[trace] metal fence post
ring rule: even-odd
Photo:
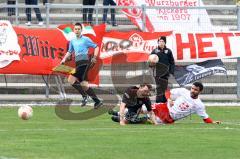
[[[63,84],[60,76],[58,75],[55,76],[55,82],[56,80],[57,87],[59,91],[60,98],[62,99],[66,99],[66,95],[65,90],[63,86]]]
[[[240,59],[238,56],[237,61],[237,98],[240,98]],[[237,2],[237,29],[239,32],[240,28],[240,6]]]
[[[98,5],[99,7],[99,5],[98,0],[95,8],[96,10],[96,25],[100,24],[99,23],[98,21],[99,9]]]
[[[145,33],[146,29],[146,5],[141,5],[142,15],[142,31],[144,31]]]
[[[45,12],[46,16],[46,28],[49,28],[49,24],[50,10],[50,3],[45,3],[45,7],[46,13]],[[49,76],[47,76],[47,78],[46,82],[43,75],[42,77],[46,85],[45,90],[45,94],[46,98],[49,98],[50,90],[49,83],[48,85],[49,80]]]
[[[49,28],[49,24],[50,18],[49,20],[50,16],[50,3],[46,3],[45,5],[46,9],[46,27]]]
[[[19,23],[19,19],[18,21],[19,15],[19,11],[18,4],[19,6],[18,0],[16,0],[15,7],[15,24],[18,25]]]
[[[49,74],[45,80],[44,74],[43,76],[42,74],[42,78],[45,84],[45,97],[48,98],[49,98],[49,91],[50,93],[49,89],[50,91],[49,80]]]
[[[142,31],[145,32],[146,32],[146,5],[141,5],[142,15]],[[146,81],[146,76],[145,78],[146,74],[145,76],[146,64],[146,62],[143,62],[142,67],[142,75],[143,79],[142,77],[142,83],[145,83]]]

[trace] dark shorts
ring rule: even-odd
[[[147,116],[140,117],[138,111],[138,110],[134,109],[128,109],[128,112],[126,112],[125,117],[126,120],[131,124],[136,124],[145,123],[147,120],[148,119]],[[139,112],[140,111],[141,111],[140,109],[142,108],[139,108]]]
[[[89,80],[87,78],[88,71],[89,61],[85,60],[87,61],[80,61],[76,62],[76,72],[73,74],[71,74],[79,80],[79,82],[80,82]]]

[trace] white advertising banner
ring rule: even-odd
[[[159,6],[159,8],[150,9],[146,9],[145,16],[146,24],[146,28],[145,28],[147,32],[172,31],[181,31],[179,32],[186,31],[217,31],[212,25],[208,14],[206,9],[190,9],[193,7],[204,6],[202,0],[116,0],[117,6],[143,6],[141,5],[150,6]],[[143,13],[140,7],[128,9],[123,9],[122,12],[136,25],[143,30]],[[171,9],[163,7],[172,7]],[[181,8],[175,8],[177,7],[183,7]],[[185,8],[189,6],[191,8]]]

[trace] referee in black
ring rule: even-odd
[[[166,38],[165,36],[161,36],[158,40],[158,47],[154,49],[151,53],[152,54],[156,54],[159,58],[159,60],[157,64],[151,63],[149,65],[153,70],[153,75],[155,79],[157,95],[156,98],[156,103],[163,103],[167,102],[167,100],[165,96],[165,92],[168,86],[168,79],[170,74],[174,75],[175,63],[174,58],[172,52],[169,48],[166,47]]]

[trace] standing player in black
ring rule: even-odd
[[[120,125],[125,125],[129,123],[131,124],[135,124],[142,123],[146,122],[148,118],[146,117],[139,117],[139,113],[140,114],[142,110],[142,106],[145,105],[149,114],[150,118],[154,124],[156,124],[155,117],[151,107],[151,102],[149,97],[150,95],[150,91],[152,88],[153,87],[149,84],[143,84],[138,87],[136,86],[129,87],[125,92],[123,96],[122,101],[120,106],[120,110],[119,112],[113,111],[109,111],[109,114],[113,115],[112,118],[113,121],[120,122]]]
[[[149,64],[150,67],[153,68],[153,75],[155,79],[157,95],[156,98],[156,103],[163,103],[167,102],[167,100],[165,96],[165,92],[167,88],[168,84],[168,79],[170,74],[174,75],[175,63],[174,58],[172,52],[169,48],[166,47],[166,38],[165,36],[161,36],[158,40],[158,47],[154,49],[151,53],[152,54],[156,54],[159,58],[159,60],[157,64]]]

